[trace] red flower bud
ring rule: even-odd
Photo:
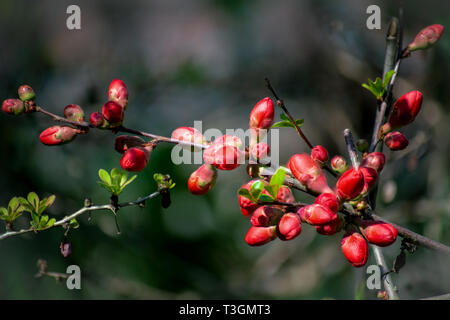
[[[113,101],[117,103],[125,110],[126,110],[128,102],[128,94],[127,89],[123,81],[119,79],[114,79],[111,83],[108,90],[108,97],[109,101]]]
[[[345,257],[354,267],[360,267],[364,266],[367,262],[369,253],[368,252],[368,246],[364,237],[360,234],[356,232],[350,232],[343,236],[341,243],[341,247]]]
[[[95,112],[91,114],[90,119],[91,124],[95,127],[102,127],[107,126],[107,122],[104,117],[100,112]]]
[[[253,226],[264,227],[275,225],[283,213],[280,209],[274,206],[260,206],[254,211],[250,220],[250,221]]]
[[[134,147],[127,150],[122,157],[120,162],[122,169],[132,172],[136,172],[141,171],[145,168],[149,161],[152,149],[152,147]]]
[[[271,126],[274,119],[274,104],[270,98],[266,97],[257,103],[252,110],[250,114],[250,118],[249,127],[253,129],[267,129]]]
[[[307,154],[296,154],[290,158],[288,165],[292,173],[295,177],[297,179],[310,190],[317,193],[321,193],[328,192],[332,193],[332,191],[329,187],[324,173],[318,164]]]
[[[338,218],[338,215],[327,207],[319,204],[312,204],[301,208],[296,211],[300,216],[301,220],[309,224],[314,225],[321,225],[329,223],[333,220]]]
[[[295,201],[294,195],[293,194],[290,188],[286,186],[281,186],[277,194],[277,201],[281,202],[290,203],[294,203]]]
[[[347,170],[348,166],[347,161],[341,156],[337,156],[334,156],[331,161],[331,166],[334,171],[339,174],[341,174]]]
[[[81,132],[77,129],[67,126],[53,126],[44,130],[40,135],[40,140],[43,144],[48,145],[59,145],[70,142],[75,139],[77,134]]]
[[[378,221],[364,221],[362,224],[362,233],[366,238],[368,242],[382,247],[388,246],[395,242],[398,234],[398,230],[393,226],[391,224]]]
[[[215,167],[208,164],[204,164],[191,174],[188,180],[188,187],[190,192],[195,195],[201,195],[205,194],[212,189],[215,184],[217,176],[217,171]]]
[[[315,202],[317,204],[319,204],[328,208],[332,211],[337,213],[339,210],[341,204],[337,197],[332,193],[323,193],[316,197]]]
[[[390,149],[394,151],[402,150],[406,148],[407,147],[409,143],[407,138],[401,133],[397,131],[393,132],[391,132],[386,135],[384,139],[386,146]]]
[[[137,147],[140,146],[145,143],[145,141],[139,137],[135,136],[121,135],[116,138],[115,143],[115,150],[120,153],[122,154],[129,149],[133,147]]]
[[[203,155],[203,159],[205,163],[214,165],[217,168],[221,170],[232,170],[236,168],[240,165],[239,161],[240,155],[240,151],[236,147],[216,144],[212,144],[212,145],[208,147],[205,151]]]
[[[298,236],[301,232],[301,221],[300,216],[296,213],[289,212],[289,213],[284,214],[278,223],[277,228],[277,234],[279,238],[284,241],[291,240]]]
[[[203,135],[196,129],[192,127],[179,127],[172,132],[171,138],[174,139],[193,143],[204,144],[205,142]]]
[[[316,161],[321,165],[325,164],[329,157],[327,150],[322,146],[318,145],[314,147],[311,152],[311,158]]]
[[[70,104],[66,106],[64,110],[64,116],[68,119],[74,121],[80,122],[84,121],[84,112],[82,108],[78,105],[74,104]]]
[[[394,105],[387,124],[383,125],[380,131],[381,135],[385,134],[389,132],[393,129],[399,128],[404,126],[414,121],[421,108],[423,97],[422,93],[418,91],[412,91],[407,93],[402,96],[396,101]]]
[[[379,152],[373,152],[368,154],[364,157],[364,158],[361,163],[361,167],[370,167],[374,169],[379,173],[383,169],[385,162],[385,156],[383,153]]]
[[[252,214],[260,205],[254,203],[249,199],[245,197],[238,195],[239,204],[241,211],[244,216],[248,216]],[[252,184],[260,180],[252,180],[240,187],[250,191]],[[269,195],[267,191],[265,190],[264,189],[263,194]],[[269,183],[265,182],[263,183],[266,185]]]
[[[443,26],[438,24],[434,24],[426,27],[419,32],[416,36],[413,42],[408,45],[408,52],[412,52],[416,50],[421,50],[426,49],[434,45],[438,41],[442,34],[444,30]]]
[[[343,224],[342,220],[338,217],[334,219],[328,223],[318,226],[315,227],[318,234],[325,235],[330,236],[340,231],[343,225]]]
[[[28,85],[23,85],[19,87],[18,92],[19,98],[23,101],[29,101],[35,99],[35,93],[33,89]]]
[[[339,179],[336,184],[337,193],[340,198],[345,201],[353,199],[359,195],[363,191],[364,185],[364,177],[363,173],[359,170],[353,168],[346,171]]]
[[[25,106],[23,102],[19,99],[8,99],[3,101],[2,106],[2,111],[8,114],[15,115],[19,115],[25,112]]]
[[[265,158],[269,154],[270,150],[269,146],[265,143],[259,143],[250,147],[250,155],[253,159],[257,160]]]
[[[277,234],[276,231],[276,226],[264,227],[258,227],[252,226],[248,231],[245,237],[245,240],[249,245],[254,246],[258,246],[263,245],[275,239]]]
[[[113,101],[108,101],[103,105],[102,109],[102,113],[105,119],[111,124],[118,125],[122,123],[124,115],[124,110],[122,106],[117,103]]]
[[[376,183],[378,176],[378,174],[376,170],[370,167],[360,167],[360,170],[364,177],[364,181],[366,185],[367,184],[367,191]]]

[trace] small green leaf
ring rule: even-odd
[[[395,72],[395,70],[391,70],[385,74],[385,76],[383,84],[384,88],[386,89],[389,84],[390,81],[392,77]]]
[[[8,216],[8,210],[5,208],[4,207],[0,207],[0,219],[5,220]]]
[[[169,187],[169,189],[173,189],[176,185],[176,183],[174,182],[172,182]]]
[[[121,176],[120,182],[119,185],[122,186],[126,183],[128,178],[128,174],[127,173],[123,173]]]
[[[47,208],[53,205],[54,201],[55,201],[56,197],[55,195],[50,195],[52,196],[48,197],[46,202],[45,205]]]
[[[111,180],[112,180],[111,184],[119,186],[120,185],[121,177],[122,179],[122,174],[120,170],[116,168],[113,168],[111,171]]]
[[[251,187],[250,192],[252,196],[255,200],[258,200],[264,189],[264,184],[261,180],[257,180],[259,181],[254,182]]]
[[[135,175],[133,176],[123,184],[121,184],[122,191],[127,185],[128,185],[134,181],[137,177],[137,175]]]
[[[53,226],[55,224],[56,220],[55,218],[51,218],[47,223],[45,228],[49,228]]]
[[[291,121],[287,115],[285,113],[281,113],[280,116],[281,119],[284,120],[291,122]]]
[[[272,128],[289,127],[295,128],[293,124],[289,121],[283,120],[285,121],[280,121],[275,123],[270,127]]]
[[[275,199],[271,196],[265,194],[261,194],[258,200],[266,202],[273,202],[274,200]]]
[[[298,119],[297,118],[296,123],[298,127],[302,127],[304,123],[304,119]]]
[[[28,202],[33,206],[36,212],[38,211],[39,207],[39,198],[35,192],[30,192],[27,197]]]
[[[16,197],[14,197],[9,201],[8,208],[11,211],[16,211],[20,204],[19,199]]]
[[[76,229],[80,226],[79,225],[78,221],[74,218],[70,220],[69,224],[71,228]]]
[[[275,198],[277,197],[279,189],[280,189],[284,182],[284,180],[286,173],[284,169],[282,168],[278,168],[274,175],[272,177],[269,184],[271,187],[271,195]]]
[[[47,215],[43,215],[40,220],[39,225],[40,228],[42,228],[46,226],[49,219],[49,216]]]
[[[99,176],[102,181],[106,184],[110,185],[111,183],[111,178],[107,171],[103,169],[100,169],[98,173]]]
[[[253,203],[254,201],[254,200],[248,189],[242,188],[238,191],[238,193],[239,195],[244,197],[252,201]]]
[[[34,208],[31,205],[26,199],[22,197],[18,197],[18,199],[21,205],[24,209],[26,211],[30,213],[34,212]]]

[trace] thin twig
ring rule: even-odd
[[[142,136],[154,139],[158,142],[163,142],[188,146],[205,149],[209,147],[207,144],[201,144],[188,141],[184,141],[170,138],[141,131],[124,127],[125,126],[116,126],[118,127],[109,128],[109,130],[115,133],[120,132],[124,132]],[[90,128],[96,128],[91,124],[87,122],[83,121],[78,122],[61,117],[46,110],[41,107],[36,107],[36,111],[51,117],[54,121],[66,123],[78,127],[83,128],[87,130]]]
[[[348,151],[351,161],[353,168],[358,169],[359,167],[359,162],[357,152],[350,129],[345,129],[344,132],[344,136]]]
[[[272,86],[269,79],[266,77],[265,79],[267,88],[269,89],[277,101],[277,105],[283,110],[294,126],[297,132],[304,141],[308,146],[311,150],[314,147],[297,124],[295,120],[290,113],[285,105],[283,100],[279,98],[279,97]],[[337,174],[327,165],[325,165],[324,168],[326,170],[332,175],[337,178]]]
[[[84,207],[54,223],[52,227],[42,230],[42,231],[50,229],[58,226],[62,226],[86,212],[101,210],[109,210],[115,215],[119,209],[124,207],[131,206],[135,206],[139,205],[147,200],[155,197],[159,195],[161,191],[157,191],[145,197],[137,199],[136,201],[125,203],[118,204],[116,207],[111,204]],[[6,238],[26,233],[33,232],[37,231],[33,228],[29,228],[27,229],[22,229],[18,231],[9,231],[4,233],[0,235],[0,240],[6,239]]]

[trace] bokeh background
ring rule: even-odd
[[[113,78],[123,79],[129,90],[130,102],[125,121],[126,126],[168,136],[177,126],[192,126],[194,120],[202,120],[204,129],[248,128],[248,114],[256,102],[269,94],[264,84],[264,77],[268,76],[294,115],[305,119],[304,130],[313,143],[325,145],[331,154],[346,154],[341,130],[351,127],[356,137],[369,138],[377,102],[360,84],[381,75],[385,48],[385,34],[390,18],[397,13],[397,1],[204,0],[138,1],[21,1],[1,0],[0,5],[0,99],[15,97],[18,86],[27,83],[37,91],[37,103],[60,115],[65,105],[73,102],[82,106],[87,114],[99,110],[107,98],[107,87]],[[89,223],[86,216],[80,219],[81,227],[69,233],[73,254],[65,260],[58,250],[64,231],[59,228],[0,241],[0,298],[5,299],[337,299],[376,299],[376,291],[364,290],[365,269],[352,269],[340,251],[340,235],[321,237],[305,225],[301,236],[290,242],[275,241],[259,248],[248,247],[243,239],[250,222],[240,214],[236,193],[239,187],[249,179],[243,167],[231,172],[220,172],[216,187],[204,197],[192,196],[187,189],[186,180],[196,166],[174,166],[170,160],[171,146],[161,145],[152,156],[151,163],[121,196],[121,201],[132,200],[154,191],[156,187],[152,177],[155,172],[169,173],[177,183],[170,208],[162,209],[158,199],[149,201],[145,209],[129,208],[120,211],[119,218],[122,234],[117,236],[113,216],[97,211]],[[422,111],[415,123],[403,131],[410,140],[409,149],[396,153],[386,152],[388,164],[382,175],[378,211],[383,216],[438,241],[450,244],[449,161],[450,37],[446,32],[434,50],[417,53],[403,62],[394,93],[397,97],[410,90],[420,89],[425,97]],[[97,185],[97,170],[119,167],[120,155],[113,150],[113,133],[95,130],[65,146],[47,147],[39,143],[38,134],[53,122],[39,114],[14,118],[3,113],[0,117],[0,205],[6,206],[11,197],[35,191],[41,196],[56,194],[58,199],[48,213],[59,218],[78,209],[88,195],[97,204],[106,203],[109,195]],[[407,256],[407,265],[394,278],[401,298],[416,299],[450,292],[449,257],[420,248],[415,254]],[[450,27],[450,13],[445,1],[426,1],[405,1],[405,43],[409,42],[422,27],[435,23]],[[78,264],[82,271],[82,290],[67,290],[65,285],[50,278],[34,278],[38,258],[47,260],[50,271],[64,272],[69,264]],[[280,161],[285,163],[292,154],[308,151],[293,129],[281,129]],[[66,9],[71,3],[81,6],[81,30],[69,31],[66,27]],[[368,30],[366,9],[371,3],[381,6],[382,30]],[[384,251],[389,265],[399,252],[400,240]],[[311,201],[307,196],[296,192],[296,200]],[[17,226],[26,226],[27,220],[22,217]]]

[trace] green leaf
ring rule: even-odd
[[[111,183],[111,178],[107,171],[103,169],[100,169],[98,173],[99,176],[102,181],[106,184],[110,185]]]
[[[46,202],[45,205],[47,208],[53,205],[54,201],[55,201],[56,197],[55,195],[50,195],[52,196],[48,197]]]
[[[297,118],[296,123],[298,127],[302,127],[304,123],[304,119],[298,119]]]
[[[284,169],[282,168],[278,168],[274,175],[272,177],[269,184],[271,187],[271,191],[272,189],[271,195],[275,198],[276,198],[279,190],[283,184],[286,173]]]
[[[261,180],[257,180],[259,181],[254,182],[251,187],[250,192],[253,198],[257,201],[262,193],[264,189],[264,184]]]
[[[374,80],[376,81],[372,81],[371,79],[368,79],[368,83],[367,84],[363,83],[362,86],[363,87],[370,91],[378,100],[382,100],[385,92],[385,86],[381,79],[381,78],[378,77]]]
[[[47,215],[43,215],[40,220],[39,223],[39,227],[40,229],[45,227],[46,226],[49,219],[49,216]]]
[[[45,198],[41,200],[39,206],[38,215],[40,215],[49,207],[54,203],[56,197],[55,195],[51,195],[49,198]]]
[[[134,181],[137,177],[137,175],[135,175],[133,176],[123,184],[121,184],[121,190],[122,190],[128,185]]]
[[[76,229],[80,226],[79,225],[78,221],[74,218],[70,220],[69,224],[71,228]]]
[[[38,212],[39,206],[39,198],[35,192],[30,192],[27,197],[28,202],[33,206],[36,212]]]
[[[258,200],[266,202],[273,202],[275,200],[272,196],[264,194],[261,194]]]
[[[30,213],[34,212],[34,208],[31,205],[26,199],[22,197],[18,197],[18,199],[21,205],[24,209],[26,211]]]
[[[120,182],[119,185],[122,186],[127,182],[128,175],[127,173],[123,173],[121,176]]]
[[[281,119],[284,120],[291,122],[291,121],[287,115],[285,113],[281,113],[280,116]]]
[[[120,185],[121,177],[122,179],[122,174],[120,170],[116,168],[113,168],[111,171],[111,180],[112,180],[111,184],[119,186]]]
[[[56,220],[55,218],[51,218],[47,223],[45,227],[45,228],[49,228],[53,226],[55,224]]]
[[[0,219],[5,220],[8,216],[8,210],[5,208],[4,207],[0,207]]]
[[[395,70],[391,70],[385,74],[385,76],[383,84],[384,88],[386,89],[389,84],[390,81],[392,77],[395,72]]]
[[[16,197],[14,197],[9,201],[8,208],[11,211],[16,211],[20,205],[19,199]]]
[[[295,126],[289,121],[283,120],[285,121],[280,121],[275,123],[270,127],[272,128],[289,127],[295,128]]]
[[[238,193],[239,195],[244,197],[252,201],[252,202],[256,201],[252,198],[252,196],[249,191],[248,189],[242,188],[238,191]]]

